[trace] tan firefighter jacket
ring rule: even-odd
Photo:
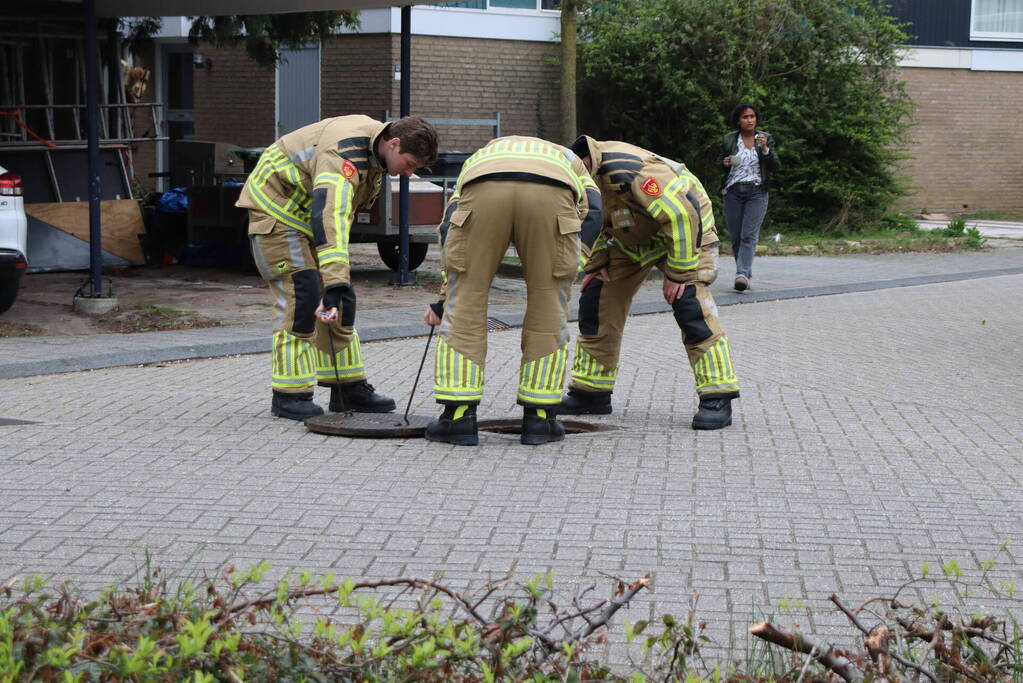
[[[446,208],[444,218],[438,228],[441,244],[445,243],[447,232],[452,222],[459,226],[466,216],[458,211],[458,200],[464,187],[473,182],[483,180],[519,180],[567,187],[574,193],[576,205],[576,216],[558,223],[562,234],[579,233],[584,263],[602,225],[601,197],[596,185],[580,159],[568,148],[537,138],[521,136],[508,136],[492,140],[466,160],[456,183],[455,190]],[[445,286],[440,294],[442,299],[445,295]]]
[[[285,135],[266,149],[243,187],[237,206],[260,211],[309,237],[313,243],[325,289],[350,282],[349,233],[356,209],[371,207],[378,196],[385,171],[375,153],[377,139],[387,125],[361,114],[324,119]],[[273,224],[261,222],[250,224],[250,234],[269,232]]]
[[[635,261],[644,265],[664,260],[663,271],[668,278],[680,282],[694,279],[697,270],[700,249],[718,242],[710,200],[701,183],[684,165],[625,142],[595,140],[585,136],[591,159],[591,172],[600,189],[603,201],[604,226],[585,267],[586,272],[598,271],[609,263],[609,246],[613,244]]]

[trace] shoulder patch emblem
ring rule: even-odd
[[[343,174],[345,178],[352,178],[357,172],[356,166],[353,163],[346,159],[343,164],[341,169]]]
[[[661,189],[655,178],[649,177],[643,183],[641,187],[642,191],[649,195],[654,196],[660,195]]]

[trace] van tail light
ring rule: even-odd
[[[20,176],[10,172],[0,174],[0,196],[22,196],[22,182]]]

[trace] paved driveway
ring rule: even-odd
[[[701,592],[700,611],[718,642],[738,644],[756,609],[773,614],[784,597],[805,601],[815,613],[788,615],[810,632],[829,633],[843,620],[826,611],[833,590],[853,601],[891,590],[929,564],[956,559],[969,574],[1007,538],[1015,539],[995,575],[1018,580],[1021,558],[1023,430],[1021,424],[1023,274],[929,285],[722,308],[743,387],[733,428],[699,434],[688,429],[696,398],[670,314],[640,316],[630,319],[614,414],[598,419],[621,428],[540,448],[522,447],[514,437],[486,433],[479,448],[454,447],[417,440],[358,441],[307,433],[301,425],[269,418],[265,354],[0,380],[0,415],[40,423],[0,427],[0,579],[36,572],[71,579],[92,590],[134,572],[148,548],[157,564],[182,575],[267,559],[279,572],[298,567],[353,576],[444,575],[457,586],[510,571],[525,575],[552,570],[559,585],[576,586],[607,572],[632,578],[653,571],[656,591],[641,598],[624,618],[638,619],[659,611],[684,613],[692,589]],[[423,338],[368,344],[364,352],[377,387],[404,402],[424,344]],[[484,417],[513,415],[519,330],[492,333]],[[436,409],[423,386],[413,410],[431,415]]]

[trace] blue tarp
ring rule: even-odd
[[[187,212],[188,204],[188,197],[185,187],[171,189],[163,193],[161,197],[157,200],[157,206],[160,210],[173,213],[183,213]]]

